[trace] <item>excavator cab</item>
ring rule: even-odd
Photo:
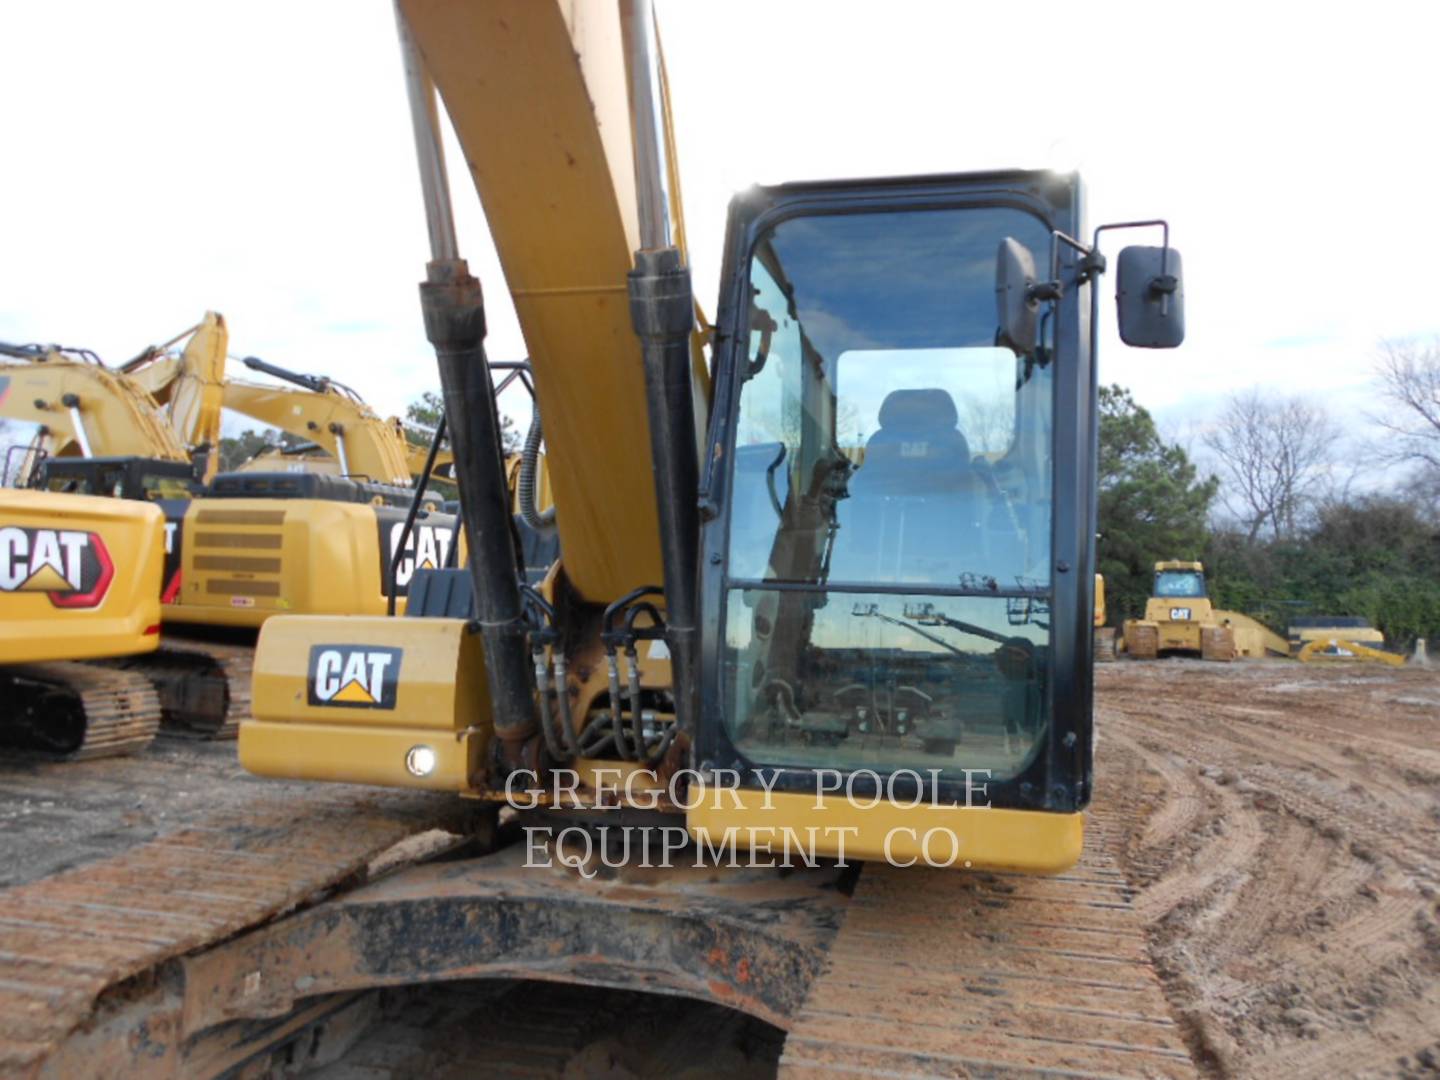
[[[739,770],[742,787],[809,794],[836,787],[853,805],[873,800],[967,807],[982,782],[990,807],[1056,811],[1057,844],[1090,795],[1090,640],[1093,472],[1092,358],[1086,332],[1088,289],[1071,287],[1036,303],[1034,341],[1010,345],[997,316],[997,254],[1008,242],[1049,259],[1055,233],[1080,233],[1080,188],[1073,177],[1017,172],[902,182],[796,185],[754,191],[733,205],[703,502],[717,508],[703,536],[701,762]],[[1069,248],[1055,254],[1060,274],[1075,277],[1080,256]]]
[[[86,494],[158,502],[164,500],[187,500],[199,492],[201,486],[194,467],[189,463],[125,456],[74,458],[46,458],[37,469],[31,485],[41,490]]]

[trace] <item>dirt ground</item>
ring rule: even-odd
[[[1097,668],[1097,810],[1097,842],[1118,850],[1165,994],[1201,1074],[1213,1077],[1440,1077],[1440,671],[1277,661],[1227,664],[1168,660],[1107,664]],[[479,1059],[490,1075],[589,1077],[774,1075],[784,1033],[712,1004],[555,985],[491,982],[397,991],[367,997],[357,1042],[320,1074],[328,1080],[372,1080],[417,1074],[462,1075]],[[137,759],[76,765],[0,762],[0,829],[5,837],[0,886],[16,886],[172,833],[200,817],[277,798],[330,803],[375,797],[375,792],[259,782],[240,773],[231,746],[162,740]]]
[[[1201,1070],[1225,1077],[1440,1076],[1440,670],[1394,669],[1365,664],[1305,665],[1284,661],[1217,664],[1169,659],[1158,663],[1123,662],[1098,668],[1097,711],[1099,732],[1097,800],[1116,800],[1133,826],[1121,860],[1139,891],[1137,906],[1147,920],[1152,956]]]

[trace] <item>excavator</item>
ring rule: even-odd
[[[151,346],[127,364],[112,370],[89,350],[0,343],[0,416],[36,425],[28,446],[8,448],[5,473],[17,486],[82,488],[99,494],[138,493],[154,498],[186,494],[192,480],[206,481],[213,475],[217,461],[211,450],[218,444],[222,387],[228,334],[223,317],[211,311],[197,324],[161,346]],[[180,354],[166,351],[183,339],[187,342]],[[202,455],[199,474],[192,465],[192,453]],[[65,468],[82,460],[88,463],[77,470]],[[43,474],[53,469],[54,484]]]
[[[22,481],[42,491],[32,515],[51,505],[62,515],[61,495],[109,496],[149,503],[163,512],[165,573],[156,593],[167,631],[159,650],[107,662],[143,675],[158,688],[168,727],[208,737],[233,738],[249,707],[250,643],[219,639],[216,628],[245,635],[275,611],[380,612],[402,604],[414,568],[444,565],[455,536],[454,520],[432,497],[410,514],[410,476],[403,433],[379,418],[354,394],[325,379],[296,375],[252,359],[251,368],[309,382],[295,390],[225,379],[228,330],[222,317],[211,311],[197,326],[113,369],[85,351],[28,346],[0,346],[9,361],[0,365],[0,415],[36,424],[36,436],[23,451]],[[341,462],[342,476],[275,470],[217,474],[221,407],[231,407],[285,430],[310,435]],[[85,657],[84,628],[75,622],[73,655]]]
[[[250,369],[279,379],[290,385],[278,386],[231,380],[225,385],[224,406],[307,441],[325,454],[323,470],[342,476],[362,477],[374,482],[408,489],[412,474],[409,446],[399,419],[382,420],[352,389],[331,378],[294,372],[255,357],[246,357],[242,362]],[[266,453],[261,461],[248,463],[256,471],[270,467],[275,457]]]
[[[693,296],[664,67],[649,3],[399,0],[396,10],[431,253],[419,291],[424,328],[437,356],[469,562],[416,575],[403,617],[275,615],[259,633],[251,718],[240,725],[240,763],[258,776],[451,792],[473,807],[474,846],[270,927],[227,963],[255,992],[225,1015],[278,1014],[300,995],[491,974],[680,993],[733,1003],[788,1027],[799,1075],[958,1075],[962,1070],[1117,1075],[1139,1058],[1064,1014],[1065,1038],[970,1030],[987,994],[1014,1008],[1017,983],[988,982],[982,903],[1001,905],[962,871],[1062,874],[1080,858],[1091,795],[1098,334],[1106,237],[1143,228],[1160,241],[1118,251],[1115,294],[1120,337],[1129,346],[1170,349],[1184,340],[1182,262],[1159,219],[1088,227],[1079,177],[1026,170],[783,184],[746,190],[731,201],[714,326],[704,322]],[[560,554],[538,585],[523,574],[509,501],[481,289],[457,245],[440,129],[442,106],[464,153],[526,338],[553,493]],[[1092,927],[1035,923],[1004,940],[1042,1004],[1076,988],[1108,1010],[1128,988],[1052,977],[1063,956],[1106,949]],[[967,959],[944,970],[895,964],[918,952]],[[1092,875],[1064,876],[1056,889],[1084,893]]]
[[[162,715],[160,701],[149,679],[138,673],[75,661],[152,654],[160,642],[159,590],[164,559],[164,518],[157,506],[94,496],[0,489],[0,701],[0,745],[76,760],[132,753],[146,747],[158,732]]]

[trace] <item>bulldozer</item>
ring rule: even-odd
[[[1142,660],[1175,653],[1198,654],[1203,660],[1227,662],[1240,658],[1290,655],[1287,641],[1256,620],[1240,613],[1213,608],[1208,596],[1204,565],[1197,561],[1170,560],[1155,562],[1153,590],[1142,619],[1126,620],[1123,625],[1123,650],[1133,659]]]
[[[1119,631],[1114,627],[1107,626],[1107,614],[1104,577],[1100,574],[1095,574],[1093,620],[1094,662],[1112,662],[1116,660],[1119,641]]]

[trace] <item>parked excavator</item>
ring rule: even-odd
[[[711,373],[700,354],[663,80],[648,16],[624,19],[630,55],[574,46],[566,17],[551,4],[460,6],[402,1],[408,79],[433,255],[421,293],[425,325],[437,353],[471,559],[468,568],[421,575],[407,618],[277,616],[261,631],[253,719],[241,726],[241,762],[259,774],[445,789],[499,805],[516,776],[566,765],[696,770],[690,787],[701,794],[731,765],[740,779],[725,806],[700,797],[684,816],[693,837],[720,843],[733,828],[773,822],[853,829],[847,852],[882,859],[889,826],[912,819],[955,829],[955,864],[1056,871],[1076,861],[1089,797],[1096,333],[1103,226],[1087,237],[1077,177],[1024,171],[787,185],[749,191],[732,202]],[[539,590],[520,584],[479,289],[456,249],[431,79],[466,151],[529,345],[563,554]],[[1137,346],[1174,347],[1183,335],[1178,255],[1167,243],[1121,251],[1117,295],[1122,339]],[[999,447],[969,447],[955,405],[969,396],[1009,418]],[[965,769],[989,772],[990,810],[962,806]],[[633,110],[633,140],[602,139],[597,117]],[[816,800],[816,776],[844,774],[847,791]],[[837,855],[834,835],[819,837],[818,854]],[[614,157],[618,143],[633,151],[634,171]]]
[[[473,802],[478,855],[420,868],[277,926],[239,960],[272,1011],[306,993],[491,973],[708,996],[790,1023],[807,1000],[826,1013],[824,1053],[866,1075],[932,1074],[917,1065],[1012,1061],[1069,1075],[1115,1074],[1126,1046],[1027,1037],[1019,1050],[984,1031],[963,1059],[955,1016],[970,997],[948,980],[924,993],[855,992],[895,971],[890,935],[840,923],[845,903],[889,910],[939,955],[986,951],[964,875],[929,867],[1058,873],[1079,859],[1093,780],[1091,700],[1096,479],[1096,355],[1104,238],[1120,227],[1159,231],[1162,241],[1117,255],[1120,337],[1130,345],[1168,349],[1183,340],[1181,260],[1160,220],[1088,228],[1078,177],[1025,170],[752,187],[731,202],[715,326],[700,325],[691,286],[665,76],[648,3],[399,0],[398,20],[432,256],[419,292],[425,330],[437,353],[469,565],[416,575],[404,618],[274,616],[260,631],[252,719],[241,724],[240,762],[260,776],[448,791]],[[437,88],[479,194],[530,353],[560,537],[560,558],[538,586],[525,580],[514,538],[480,287],[458,252],[442,147]],[[1027,982],[1045,981],[1054,938],[1025,942]],[[981,413],[1004,418],[983,433],[960,418]],[[847,958],[816,973],[809,948]]]
[[[162,346],[151,346],[122,368],[107,368],[91,350],[53,346],[0,344],[0,416],[34,425],[34,433],[27,446],[7,448],[5,474],[16,487],[102,487],[101,494],[138,490],[133,485],[142,481],[148,498],[186,493],[190,482],[213,476],[220,421],[220,394],[229,335],[222,316],[210,311],[201,321]],[[68,472],[57,463],[89,460],[93,463],[80,473]],[[124,467],[133,461],[156,466],[147,473]],[[53,486],[42,473],[47,465],[57,471]],[[201,455],[199,474],[192,466],[192,455]],[[182,340],[186,342],[181,353],[167,351]]]
[[[351,394],[324,380],[294,391],[225,379],[228,332],[223,318],[212,311],[197,326],[113,370],[84,350],[3,346],[10,361],[0,365],[0,415],[36,424],[36,436],[25,450],[24,480],[44,493],[78,493],[150,502],[164,511],[165,571],[159,598],[167,633],[158,652],[110,662],[144,674],[159,690],[168,727],[208,737],[233,738],[248,711],[252,631],[273,611],[381,613],[403,603],[414,568],[445,565],[455,538],[454,516],[443,512],[436,497],[409,514],[411,488],[403,436]],[[283,429],[316,434],[319,447],[335,453],[349,475],[263,471],[216,474],[221,407],[235,407]],[[255,360],[251,367],[284,372]]]
[[[149,679],[138,673],[75,661],[153,654],[160,641],[159,590],[164,559],[164,518],[156,506],[101,497],[0,489],[0,745],[78,760],[137,752],[149,744],[159,729],[162,714],[159,698]]]

